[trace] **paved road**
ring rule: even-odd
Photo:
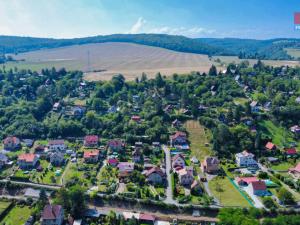
[[[92,205],[89,205],[89,208],[98,210],[104,212],[114,211],[118,214],[120,214],[124,212],[130,212],[135,213],[137,212],[142,213],[146,213],[150,214],[154,216],[158,219],[166,221],[171,221],[176,218],[177,220],[182,221],[201,222],[214,222],[214,223],[218,222],[218,218],[208,217],[194,217],[190,215],[186,214],[176,214],[168,213],[168,214],[157,212],[153,212],[149,210],[145,210],[135,209],[134,208],[130,209],[126,206],[125,205],[123,209],[122,206],[118,207],[107,206],[101,207],[96,206]]]
[[[61,188],[61,186],[59,185],[53,185],[39,184],[28,182],[16,181],[4,179],[2,180],[0,180],[1,183],[5,183],[9,182],[13,184],[17,184],[27,186],[39,188],[42,188],[52,190],[57,190]]]
[[[251,186],[249,185],[246,187],[242,187],[242,188],[250,197],[253,201],[254,206],[257,208],[265,208],[263,204],[259,198],[258,196],[254,195],[251,189]]]
[[[166,167],[167,183],[166,195],[166,199],[164,201],[165,203],[170,204],[177,204],[177,202],[173,199],[172,182],[170,170],[171,170],[171,157],[170,152],[167,146],[163,145],[162,147],[165,153],[165,161]]]

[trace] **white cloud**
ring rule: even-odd
[[[183,27],[172,27],[164,26],[162,27],[154,28],[150,30],[149,29],[149,33],[158,33],[163,34],[178,35],[182,35],[190,37],[196,37],[203,36],[216,33],[216,31],[212,29],[208,29],[201,27],[193,27],[189,28]]]
[[[135,24],[131,27],[130,32],[131,34],[135,34],[141,31],[142,27],[146,24],[146,20],[142,17],[139,17]]]

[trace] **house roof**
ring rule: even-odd
[[[254,157],[254,154],[250,153],[246,150],[243,150],[245,151],[236,154],[236,156],[241,157]]]
[[[5,144],[11,143],[11,142],[15,144],[18,144],[20,141],[17,137],[13,136],[8,136],[10,137],[6,137],[3,142]]]
[[[88,150],[90,151],[85,151],[84,154],[84,158],[89,158],[94,157],[99,155],[99,150]]]
[[[250,105],[252,107],[253,107],[257,106],[258,102],[256,101],[252,101]]]
[[[109,146],[115,146],[113,147],[118,146],[116,147],[120,146],[123,146],[124,144],[122,140],[114,139],[115,140],[110,140],[108,143]]]
[[[179,157],[180,158],[184,159],[184,156],[181,154],[176,154],[172,159],[172,161],[176,161]]]
[[[164,176],[165,175],[163,171],[158,167],[152,167],[152,168],[146,171],[145,176],[147,176],[147,177],[152,174],[155,173],[159,174],[160,176]]]
[[[219,160],[215,157],[211,157],[209,156],[205,158],[204,163],[205,164],[209,166],[210,165],[214,165],[219,164]]]
[[[258,178],[256,177],[237,177],[236,180],[237,183],[240,183],[241,181],[246,183],[249,184],[253,182],[258,181]]]
[[[98,142],[99,138],[97,135],[89,135],[85,136],[85,142]]]
[[[276,147],[275,144],[271,143],[273,142],[268,142],[265,147],[269,150],[271,150],[275,148]]]
[[[134,170],[134,163],[130,162],[120,162],[118,165],[119,170],[124,171],[124,170],[126,171],[130,171]]]
[[[255,190],[266,190],[266,185],[264,181],[254,181],[252,182],[251,183],[254,191]]]
[[[33,162],[35,159],[36,155],[32,153],[26,153],[22,154],[18,156],[18,160],[21,160],[27,162]]]
[[[118,159],[112,158],[111,157],[108,161],[108,164],[114,164],[119,162]]]
[[[141,213],[139,216],[140,221],[141,220],[148,221],[155,221],[156,220],[155,216],[154,216],[150,214]]]
[[[42,213],[42,219],[45,220],[50,220],[57,219],[60,215],[62,208],[62,206],[60,205],[46,205],[44,208],[43,212]]]
[[[64,144],[64,140],[62,139],[59,139],[55,140],[51,140],[49,141],[49,145],[63,145]]]
[[[186,138],[186,133],[185,132],[177,131],[176,132],[173,136],[172,134],[171,137],[172,140],[178,138],[178,137],[182,137]]]
[[[295,166],[297,167],[291,168],[288,170],[291,172],[295,172],[300,173],[300,163],[299,163]]]
[[[289,149],[285,149],[286,154],[291,155],[297,154],[297,150],[294,148],[287,148]]]

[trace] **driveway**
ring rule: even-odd
[[[126,184],[124,183],[119,183],[118,188],[116,192],[116,194],[123,193],[126,189]]]
[[[241,187],[241,189],[245,191],[251,198],[253,201],[254,206],[257,208],[264,208],[264,206],[262,202],[261,201],[258,196],[254,195],[251,189],[251,186],[249,185],[246,187]]]
[[[171,157],[170,152],[167,146],[163,145],[162,147],[164,151],[166,159],[165,160],[166,167],[167,183],[166,195],[166,199],[164,201],[165,203],[170,204],[176,204],[177,202],[173,199],[172,182],[170,170],[171,170]]]

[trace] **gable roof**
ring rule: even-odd
[[[173,140],[178,138],[179,137],[187,138],[186,137],[186,133],[181,131],[175,131],[177,132],[173,135],[171,135],[171,139]]]
[[[53,220],[59,218],[61,210],[62,210],[62,206],[60,205],[46,205],[44,208],[43,212],[42,213],[42,219],[45,220]]]
[[[113,158],[109,158],[111,159],[108,159],[108,164],[115,164],[119,162],[118,159]]]
[[[165,176],[164,172],[158,167],[152,167],[152,168],[146,171],[145,176],[147,176],[147,177],[152,174],[155,173],[159,174],[161,176]]]
[[[256,177],[237,177],[236,180],[237,183],[240,183],[241,181],[246,183],[249,184],[253,182],[258,181],[258,178]]]
[[[142,213],[139,215],[139,219],[141,220],[148,221],[152,221],[152,222],[156,220],[155,216],[148,214]]]
[[[271,143],[273,142],[268,142],[265,147],[269,150],[271,150],[275,148],[276,147],[275,144]]]
[[[294,148],[287,148],[289,149],[285,149],[286,154],[291,155],[297,154],[297,150]]]
[[[182,158],[184,160],[185,159],[183,155],[181,154],[177,154],[172,158],[172,162],[176,161],[178,158]]]
[[[219,164],[219,160],[215,157],[213,157],[207,156],[209,157],[206,157],[204,161],[206,165],[215,165]]]
[[[64,140],[62,139],[59,139],[55,140],[51,140],[49,141],[49,145],[63,145],[64,144]]]
[[[11,142],[15,144],[17,144],[21,141],[16,137],[14,136],[9,136],[5,138],[3,142],[5,144],[7,144]]]
[[[252,184],[253,190],[266,190],[266,185],[264,181],[254,181],[250,184]]]
[[[97,135],[89,135],[85,136],[85,142],[98,142],[99,138]]]
[[[18,156],[18,160],[28,162],[33,162],[35,160],[36,156],[35,154],[31,153],[26,153],[22,154]]]
[[[84,151],[84,158],[89,158],[94,157],[99,155],[99,150],[90,150],[88,151]]]

